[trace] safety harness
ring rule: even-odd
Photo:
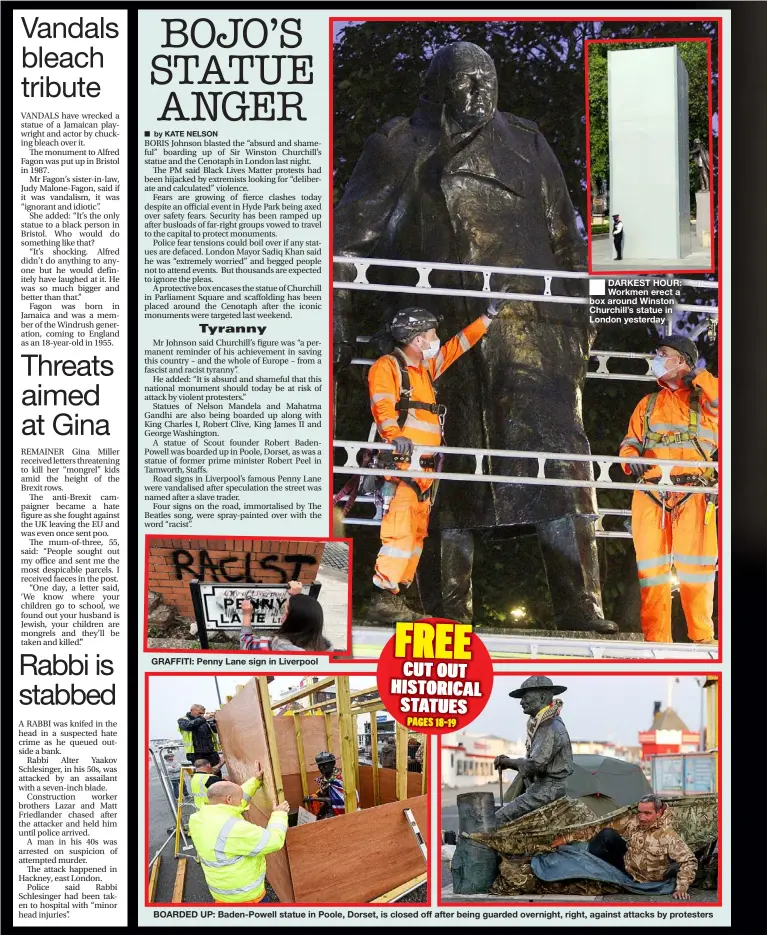
[[[652,393],[649,398],[644,417],[644,434],[642,442],[642,454],[649,447],[672,447],[687,441],[692,442],[702,461],[712,461],[711,457],[707,455],[699,441],[700,417],[700,403],[701,391],[699,387],[693,386],[690,392],[688,426],[684,431],[672,433],[663,433],[652,430],[650,424],[651,416],[659,396],[659,392]],[[714,484],[717,474],[712,467],[699,474],[672,475],[676,483],[686,485],[709,486]],[[666,502],[667,494],[663,493],[658,496],[648,491],[644,491],[664,512],[661,519],[665,522],[665,512],[671,513],[683,505],[692,494],[685,494],[670,507]],[[658,483],[656,479],[643,479],[645,483]],[[709,523],[709,511],[707,511],[705,523]],[[709,504],[714,503],[708,495]]]
[[[395,405],[399,429],[404,428],[409,410],[424,410],[438,416],[440,427],[440,444],[444,441],[444,421],[447,409],[443,404],[412,400],[412,388],[406,361],[401,352],[397,348],[389,356],[396,362],[400,375],[400,389],[399,398]],[[388,450],[378,451],[363,449],[361,453],[361,468],[394,468],[398,462],[407,462],[407,458]],[[396,483],[404,483],[412,489],[420,502],[435,497],[438,481],[425,491],[411,478],[399,477],[393,482],[386,482],[392,485],[392,492],[385,491],[383,497],[385,511],[388,507]],[[344,517],[348,515],[358,495],[360,480],[360,476],[354,476],[334,495],[333,502],[335,506],[344,498],[348,498],[343,510]],[[444,459],[443,455],[420,457],[420,465],[421,469],[439,471]],[[437,390],[431,375],[427,369],[427,376],[436,400]],[[376,495],[385,484],[381,477]]]
[[[396,349],[390,356],[397,363],[400,374],[400,396],[394,407],[398,413],[397,421],[400,429],[404,428],[409,410],[427,411],[438,416],[440,427],[440,443],[444,441],[443,434],[444,419],[447,411],[445,406],[436,402],[428,403],[411,399],[412,388],[407,365],[400,350]],[[420,502],[433,497],[432,488],[423,491],[412,478],[397,478],[398,482],[405,483],[413,490]],[[442,460],[441,456],[423,456],[420,460],[421,469],[438,470]],[[379,462],[383,467],[399,461],[408,460],[389,451],[379,453]],[[425,370],[436,401],[437,390],[430,373]]]

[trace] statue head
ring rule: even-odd
[[[520,701],[520,706],[525,714],[529,716],[533,716],[539,712],[542,708],[549,706],[552,702],[554,697],[553,692],[542,689],[533,689],[525,692]]]
[[[510,697],[518,698],[523,712],[529,716],[533,716],[543,708],[551,704],[555,695],[560,694],[567,690],[564,686],[554,684],[552,680],[545,676],[531,676],[523,682],[520,688],[509,693]]]
[[[432,59],[424,80],[424,95],[431,102],[445,105],[447,116],[451,118],[466,132],[491,120],[497,108],[498,86],[495,66],[492,58],[475,44],[467,42],[453,42],[439,49]]]
[[[336,759],[334,755],[327,751],[320,751],[315,758],[317,767],[323,777],[326,779],[332,778],[336,764]]]

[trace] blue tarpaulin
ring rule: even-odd
[[[671,894],[677,887],[673,876],[658,882],[639,883],[631,877],[617,868],[589,852],[587,843],[582,842],[559,846],[554,852],[535,855],[531,861],[531,868],[536,877],[546,882],[553,882],[577,879],[587,879],[617,885],[630,892],[640,894]]]

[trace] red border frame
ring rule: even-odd
[[[150,903],[148,899],[149,879],[149,825],[150,819],[149,798],[149,757],[147,757],[144,768],[144,854],[143,858],[144,874],[144,908],[180,908],[198,907],[211,909],[241,906],[253,909],[261,907],[267,912],[280,906],[289,907],[303,906],[322,909],[343,907],[350,908],[374,908],[380,904],[364,903],[225,903],[202,903],[188,902],[180,904],[163,902]],[[206,672],[150,672],[144,672],[144,730],[145,744],[148,748],[149,736],[149,679],[167,677],[177,678],[207,676],[229,676],[243,679],[261,677],[240,671],[227,671],[214,673]],[[408,908],[430,908],[432,895],[432,875],[431,868],[433,840],[432,836],[431,797],[433,793],[431,778],[432,770],[428,768],[427,785],[427,824],[425,838],[427,843],[426,880],[426,901],[422,903],[406,903]],[[364,677],[366,673],[344,671],[314,672],[308,674],[324,677],[339,676]],[[268,674],[280,677],[297,677],[297,672],[275,671]]]
[[[671,671],[662,673],[633,671],[595,672],[556,671],[556,677],[644,677],[662,675],[685,677],[717,677],[719,684],[717,703],[718,740],[717,747],[717,792],[719,803],[717,818],[718,824],[718,838],[721,845],[722,827],[722,800],[723,796],[722,779],[722,693],[723,672],[683,671]],[[610,902],[608,897],[597,904],[593,902],[559,902],[552,899],[545,902],[546,907],[585,907],[594,909],[595,906],[633,909],[638,907],[659,908],[671,906],[685,908],[694,907],[723,908],[721,846],[720,847],[717,886],[718,898],[716,902],[681,902],[669,898],[668,902],[657,901],[649,902],[629,901]],[[441,908],[469,907],[486,909],[490,906],[505,907],[521,907],[527,905],[542,905],[537,901],[520,899],[508,902],[497,900],[486,903],[478,901],[460,902],[456,900],[442,902],[441,865],[440,859],[440,884],[437,894],[437,906]],[[441,737],[438,737],[437,778],[437,806],[441,826],[442,804],[442,750]],[[540,674],[540,669],[531,671],[494,673],[496,678]]]
[[[722,190],[722,126],[723,82],[721,61],[723,18],[714,16],[663,17],[587,16],[517,17],[377,16],[349,16],[328,17],[328,32],[330,77],[328,93],[329,103],[329,149],[330,153],[329,194],[330,205],[329,224],[330,255],[333,256],[333,203],[334,99],[333,86],[334,64],[334,24],[338,22],[558,22],[644,22],[715,23],[717,27],[717,41],[720,54],[717,109],[719,121],[717,140],[719,206],[717,246],[719,329],[721,335],[722,319],[722,259],[723,255]],[[719,462],[719,508],[717,512],[718,555],[717,600],[719,619],[718,654],[715,661],[718,665],[723,663],[724,641],[722,526],[724,474],[720,457]],[[587,226],[588,265],[591,273],[590,151],[589,128],[588,62],[587,47],[589,42],[617,42],[621,40],[584,40],[586,144]],[[691,37],[682,39],[663,39],[643,40],[661,42],[704,41],[708,43],[709,98],[709,152],[713,151],[712,39]],[[330,515],[331,537],[333,529],[333,452],[334,399],[331,390],[330,409]],[[332,304],[334,275],[331,261],[329,272],[329,292],[331,299],[329,322],[330,346],[334,346]],[[723,434],[723,394],[720,385],[719,429],[718,444],[720,453]],[[723,357],[721,336],[718,343],[718,370],[721,378]],[[493,663],[527,664],[531,660],[495,659]],[[653,665],[675,663],[681,660],[642,660]],[[618,663],[622,660],[583,660],[589,663]],[[334,387],[332,351],[328,377]],[[711,191],[711,216],[715,218],[712,186]],[[351,574],[350,576],[350,611],[352,607]],[[564,660],[553,659],[551,664],[561,664]],[[376,660],[359,659],[360,664]],[[658,271],[671,276],[672,270]],[[698,660],[690,660],[690,665],[698,664]],[[634,42],[642,40],[627,39],[621,41]],[[350,647],[348,655],[354,650],[350,641]],[[714,244],[712,239],[712,265]],[[713,264],[710,273],[716,272]]]
[[[664,43],[703,42],[707,44],[708,80],[708,120],[709,124],[708,143],[709,152],[713,152],[712,39],[707,37],[698,37],[676,38],[584,39],[586,155],[587,217],[588,271],[590,275],[603,276],[607,275],[613,278],[632,275],[650,275],[663,274],[669,276],[699,275],[712,274],[716,272],[714,260],[715,254],[714,236],[712,231],[710,254],[710,266],[706,269],[686,269],[675,270],[671,268],[659,270],[646,269],[638,270],[627,269],[613,270],[594,270],[592,259],[591,163],[590,154],[590,106],[589,83],[589,46],[595,44],[611,44]],[[721,206],[721,132],[717,133],[718,170],[717,179]],[[721,18],[698,18],[689,21],[717,22],[717,39],[721,37]],[[710,188],[710,217],[715,219],[714,204],[714,189],[713,184]],[[721,73],[718,88],[718,97],[721,105]],[[720,243],[721,233],[719,229],[718,236]],[[721,118],[720,108],[718,112]]]
[[[289,655],[303,657],[310,655],[329,656],[346,656],[352,653],[352,579],[353,557],[353,540],[349,538],[302,537],[298,536],[283,540],[269,537],[267,541],[280,542],[345,542],[349,550],[349,565],[347,577],[347,651],[332,650],[307,654],[303,651],[280,651],[276,653],[269,651],[259,651],[236,649],[192,649],[152,648],[148,646],[148,625],[149,563],[151,547],[151,540],[173,538],[216,540],[224,540],[239,539],[252,542],[262,541],[268,537],[192,534],[187,531],[178,533],[170,532],[165,533],[145,534],[144,563],[143,640],[143,652],[152,654],[159,653],[184,654],[194,653],[232,655],[253,654],[259,658],[268,659],[278,655]]]

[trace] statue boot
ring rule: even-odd
[[[419,619],[420,615],[411,610],[402,594],[376,588],[375,593],[368,606],[366,616],[367,620],[372,623],[393,624],[402,621],[412,621]]]
[[[584,515],[574,514],[536,525],[540,548],[546,571],[548,585],[558,630],[593,631],[602,634],[616,634],[619,629],[616,623],[605,619],[602,607],[597,547],[593,520]]]
[[[443,529],[440,534],[440,575],[442,594],[441,615],[448,619],[467,624],[473,624],[473,603],[472,574],[474,555],[474,534],[471,530],[457,529]]]

